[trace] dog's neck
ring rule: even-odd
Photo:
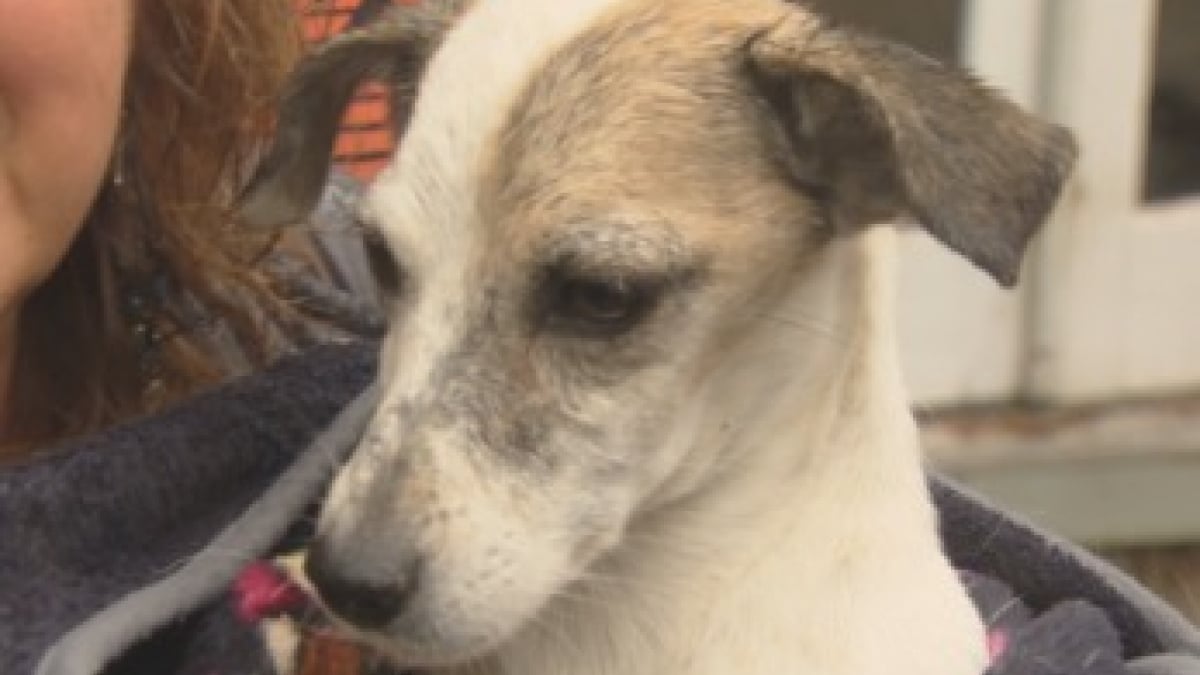
[[[483,673],[589,675],[761,673],[802,672],[818,675],[882,674],[965,675],[984,671],[983,637],[978,618],[942,555],[918,453],[915,429],[900,384],[890,325],[890,267],[885,261],[888,236],[880,233],[838,245],[815,288],[799,299],[809,313],[830,301],[839,307],[822,331],[774,329],[746,349],[761,350],[759,364],[712,383],[709,406],[719,403],[737,414],[718,421],[707,407],[688,460],[695,468],[661,485],[662,501],[635,517],[620,547],[542,612],[529,627],[479,668]],[[774,358],[805,348],[813,350],[796,373]]]

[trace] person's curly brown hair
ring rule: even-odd
[[[261,364],[276,351],[261,318],[289,310],[255,262],[273,242],[272,234],[238,231],[230,216],[231,199],[270,120],[275,98],[285,76],[302,49],[296,0],[136,0],[132,54],[127,75],[122,124],[112,165],[113,177],[101,191],[80,234],[54,275],[30,299],[21,316],[9,439],[0,445],[0,456],[16,457],[39,445],[91,430],[146,411],[222,377],[232,368],[227,355],[215,352],[212,335],[204,335],[206,318],[220,316],[236,353],[246,355],[243,367]]]

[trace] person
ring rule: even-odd
[[[255,446],[216,413],[196,427],[216,430],[209,447],[193,434],[166,439],[118,431],[136,418],[157,429],[157,412],[192,401],[195,394],[315,344],[378,336],[382,324],[361,233],[352,226],[351,204],[359,184],[347,174],[335,174],[308,228],[284,232],[247,229],[235,222],[236,199],[271,128],[282,83],[303,50],[300,4],[292,0],[47,0],[35,3],[0,0],[0,394],[0,538],[19,548],[17,561],[0,551],[0,673],[24,672],[23,660],[40,644],[32,635],[57,621],[52,609],[31,610],[22,593],[39,586],[22,564],[60,580],[72,575],[72,561],[38,545],[41,540],[62,551],[79,531],[51,516],[49,523],[22,510],[35,503],[100,517],[109,512],[96,502],[136,503],[173,521],[148,535],[156,542],[174,542],[205,521],[204,510],[238,502],[229,486],[279,464],[258,435]],[[73,520],[101,542],[89,549],[120,567],[114,578],[141,575],[122,543],[128,523]],[[110,590],[94,568],[56,594],[67,606],[88,608]],[[365,371],[360,366],[312,395],[290,390],[288,400],[302,402],[305,418],[318,419],[318,402],[359,385]],[[157,460],[162,474],[78,470],[91,458],[126,466],[134,456]],[[184,467],[216,459],[220,471],[205,476]],[[275,450],[295,452],[304,442],[292,436]],[[153,657],[150,672],[164,672],[166,658]],[[143,488],[160,491],[143,499]]]
[[[281,83],[302,49],[295,2],[291,0],[182,0],[175,2],[136,2],[132,0],[0,0],[0,195],[0,463],[19,462],[38,449],[152,411],[235,374],[251,371],[301,345],[337,335],[294,295],[308,273],[321,277],[322,246],[280,245],[280,233],[237,228],[229,213],[235,194],[268,127]]]

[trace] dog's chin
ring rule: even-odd
[[[505,603],[504,598],[496,597],[493,604],[479,604],[463,612],[463,601],[447,600],[445,605],[438,603],[421,603],[409,608],[386,627],[365,629],[334,617],[335,629],[347,639],[366,645],[397,668],[443,668],[459,666],[485,659],[521,631],[543,603],[537,602]],[[481,595],[487,595],[486,589],[478,589]]]
[[[479,596],[492,596],[492,603],[475,605],[469,612],[462,612],[463,601],[447,600],[446,606],[439,603],[421,603],[410,608],[385,628],[371,629],[360,628],[335,617],[333,621],[335,629],[346,638],[365,645],[395,666],[401,668],[447,668],[479,662],[484,660],[536,623],[533,618],[575,581],[579,575],[569,575],[543,588],[525,588],[527,595],[505,597],[501,594],[493,595],[485,589],[476,589]],[[451,611],[447,607],[459,607],[458,611]]]
[[[521,570],[516,577],[493,576],[490,583],[473,583],[448,575],[430,580],[424,592],[418,593],[401,613],[385,627],[360,627],[337,615],[320,602],[331,628],[345,639],[367,646],[395,666],[405,668],[442,668],[460,666],[483,660],[536,623],[534,617],[563,596],[563,591],[586,577],[586,569],[609,552],[620,539],[620,528],[581,538],[559,566],[534,566],[515,562],[511,567]]]
[[[400,668],[445,668],[463,665],[481,659],[501,643],[501,639],[464,635],[421,635],[408,631],[399,630],[365,631],[338,621],[338,631],[345,639],[362,644],[394,666]]]
[[[377,653],[395,667],[406,669],[423,669],[446,668],[465,665],[486,655],[487,650],[460,652],[455,650],[443,649],[434,646],[409,644],[397,639],[379,638],[369,643]]]

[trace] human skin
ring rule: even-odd
[[[31,293],[50,276],[74,240],[106,175],[119,124],[122,95],[132,36],[133,0],[0,0],[0,437],[4,428],[6,403],[10,398],[17,336],[22,307]]]

